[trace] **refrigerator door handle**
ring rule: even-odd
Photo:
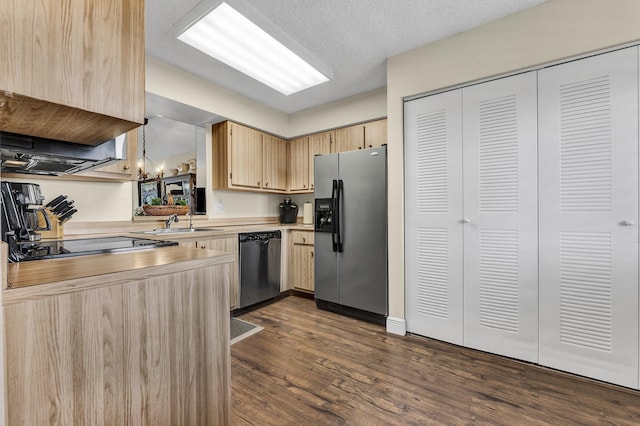
[[[332,194],[331,198],[332,206],[332,226],[331,230],[332,244],[332,248],[333,252],[338,252],[337,232],[336,233],[337,227],[338,214],[337,211],[337,201],[338,181],[333,179],[332,186]]]
[[[341,203],[342,193],[344,188],[342,178],[338,182],[337,194],[336,198],[337,202],[336,209],[337,219],[336,223],[337,233],[337,247],[339,253],[343,252],[343,244],[341,234]]]

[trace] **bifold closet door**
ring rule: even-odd
[[[539,101],[540,329],[540,364],[631,387],[638,387],[638,82],[638,51],[634,47],[539,70]]]
[[[464,258],[464,346],[534,362],[538,361],[538,291],[537,206],[537,81],[535,72],[522,74],[468,87],[463,89],[463,118]]]
[[[463,293],[462,227],[460,221],[462,217],[462,117],[461,90],[454,90],[405,103],[405,253],[406,311],[407,331],[457,344],[463,344]]]

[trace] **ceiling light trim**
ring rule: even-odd
[[[301,63],[315,71],[318,76],[323,76],[320,82],[316,82],[312,85],[305,79],[301,79],[294,73],[290,73],[286,76],[272,74],[267,78],[262,78],[258,75],[252,75],[251,68],[240,70],[247,75],[286,95],[299,92],[327,81],[333,79],[333,70],[321,61],[299,43],[283,31],[276,25],[244,0],[203,0],[173,25],[174,36],[184,42],[231,67],[236,67],[224,58],[208,49],[206,43],[201,43],[200,47],[194,46],[186,40],[185,32],[191,29],[204,17],[224,3],[236,12],[240,13],[242,17],[258,27],[276,41],[299,57]],[[283,81],[294,81],[295,91],[291,86],[283,88],[273,87]],[[269,59],[268,55],[264,55],[265,59]]]

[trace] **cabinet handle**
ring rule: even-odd
[[[303,184],[303,188],[306,188],[308,186],[305,184]]]
[[[306,242],[306,238],[304,236],[302,239],[303,244],[304,243]]]
[[[131,167],[127,164],[125,164],[123,168],[124,168],[125,171],[128,171],[130,168]]]
[[[635,225],[635,222],[633,221],[629,221],[625,220],[620,222],[620,225],[626,227],[631,227]]]
[[[374,147],[370,144],[369,147],[370,148]]]
[[[461,221],[462,224],[467,224],[471,223],[470,219],[466,218],[463,218]]]
[[[265,184],[265,187],[268,187],[269,185],[267,181]]]
[[[258,181],[257,184],[257,186],[260,186],[260,181]]]
[[[309,186],[313,189],[314,188],[314,184],[312,184]]]
[[[359,145],[358,149],[362,149],[361,145],[360,147]]]
[[[314,256],[314,252],[312,251],[310,252],[312,259]]]

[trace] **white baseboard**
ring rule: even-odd
[[[403,336],[406,335],[406,321],[402,318],[391,317],[389,316],[386,320],[386,331],[389,333]]]

